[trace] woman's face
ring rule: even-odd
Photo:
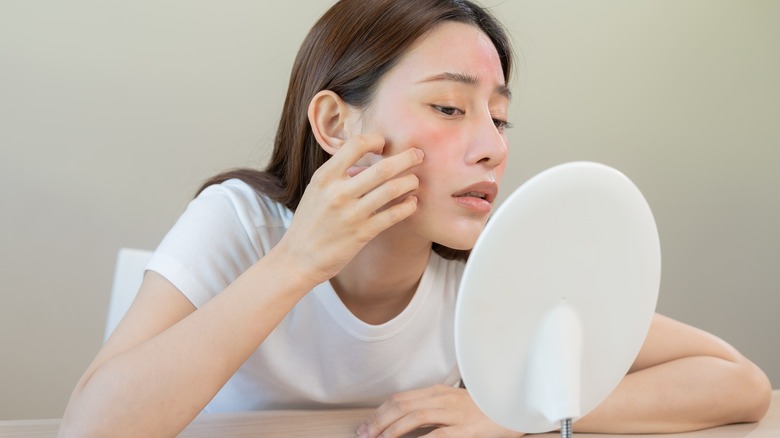
[[[475,26],[454,22],[441,24],[420,40],[380,82],[370,104],[361,115],[359,129],[363,133],[380,133],[387,142],[382,156],[390,156],[408,148],[417,147],[425,152],[424,162],[412,170],[420,179],[417,212],[399,225],[423,238],[456,249],[471,249],[489,217],[505,167],[508,143],[504,130],[507,118],[509,94],[496,49],[486,34]]]

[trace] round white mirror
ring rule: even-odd
[[[564,419],[575,420],[587,414],[605,399],[627,373],[646,337],[655,309],[660,282],[660,244],[653,214],[639,190],[625,175],[610,167],[588,161],[558,165],[533,177],[511,194],[492,216],[473,249],[461,280],[455,316],[456,354],[462,378],[476,404],[493,420],[508,428],[530,434],[556,430]]]

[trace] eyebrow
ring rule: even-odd
[[[462,73],[445,72],[445,73],[438,74],[422,80],[418,83],[441,81],[451,81],[473,86],[478,85],[479,79],[475,76]],[[509,88],[506,84],[501,84],[496,87],[495,91],[508,99],[511,99],[511,92]]]

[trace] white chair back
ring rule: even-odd
[[[108,314],[104,335],[104,343],[109,337],[129,308],[135,297],[141,285],[144,273],[145,267],[152,255],[151,251],[128,248],[121,248],[118,253],[110,299]]]

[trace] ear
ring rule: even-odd
[[[355,115],[355,109],[346,104],[337,94],[329,90],[322,90],[313,97],[308,108],[308,117],[315,139],[326,152],[332,155],[344,144],[351,134],[351,125],[352,119]]]

